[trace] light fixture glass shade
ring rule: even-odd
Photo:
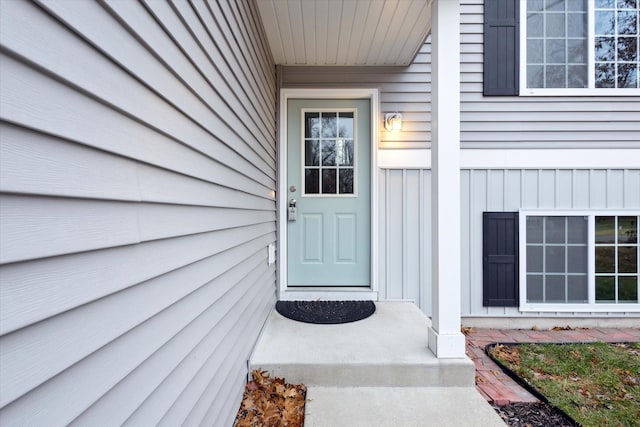
[[[385,116],[385,129],[388,131],[398,131],[402,129],[402,115],[397,112],[393,113],[387,113]]]

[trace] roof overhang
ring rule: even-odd
[[[285,65],[378,66],[409,65],[424,42],[431,29],[431,0],[255,0],[275,63]]]

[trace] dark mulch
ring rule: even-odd
[[[531,403],[520,402],[522,403],[514,403],[504,406],[494,406],[494,408],[506,424],[511,427],[576,427],[580,425],[569,419],[549,405],[543,402]]]

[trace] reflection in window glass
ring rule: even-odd
[[[640,2],[636,0],[597,0],[593,1],[581,0],[527,0],[526,23],[526,31],[522,35],[525,39],[526,61],[526,84],[528,88],[640,88]],[[595,63],[589,64],[589,45],[593,46],[594,55],[591,59]],[[588,76],[589,65],[593,66],[593,78],[590,84]],[[593,34],[589,34],[589,28],[593,28]]]
[[[588,297],[587,264],[588,222],[586,217],[549,216],[527,216],[526,221],[526,288],[527,302],[534,303],[584,303]]]
[[[596,303],[611,303],[638,302],[638,249],[637,234],[638,216],[596,216],[595,221],[595,262],[596,284]]]
[[[322,169],[322,190],[323,194],[335,194],[337,190],[336,189],[336,169]]]

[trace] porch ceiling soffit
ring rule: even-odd
[[[410,64],[431,30],[431,0],[255,0],[275,63],[284,65],[355,66],[401,66]]]

